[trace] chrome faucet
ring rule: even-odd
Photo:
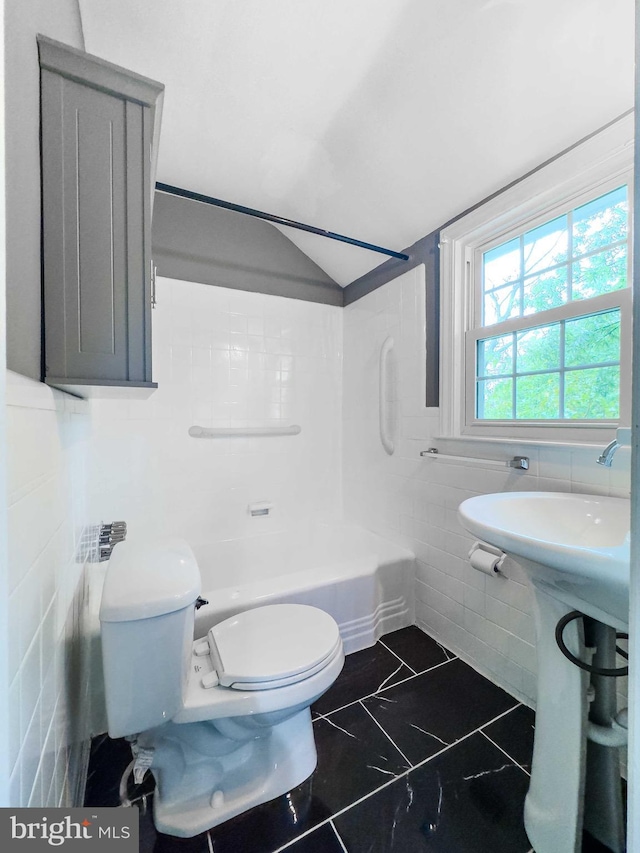
[[[597,463],[606,467],[611,467],[612,465],[613,457],[616,451],[622,446],[616,438],[610,442],[597,459]]]

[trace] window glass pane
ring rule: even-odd
[[[615,367],[589,369],[569,371],[565,375],[565,410],[564,417],[570,419],[619,419],[619,368]]]
[[[520,276],[520,238],[515,238],[483,254],[483,281],[485,290],[494,288],[516,279]]]
[[[511,334],[478,341],[478,376],[498,375],[511,374],[513,370],[513,334]]]
[[[557,264],[567,262],[568,241],[567,216],[565,215],[548,222],[524,234],[524,275],[542,270]]]
[[[560,367],[560,324],[552,324],[517,333],[517,345],[516,368],[517,373],[552,369]]]
[[[516,381],[516,419],[558,419],[560,415],[559,410],[559,393],[560,379],[557,373],[518,377]]]
[[[482,254],[482,327],[493,326],[489,336],[477,341],[476,417],[485,420],[613,420],[619,417],[620,351],[620,307],[595,314],[587,301],[628,287],[628,189],[625,185],[517,236]],[[565,318],[542,324],[536,315],[568,306],[555,314]],[[519,330],[505,333],[503,324],[520,317]]]
[[[616,310],[566,321],[565,326],[565,363],[567,367],[574,366],[612,362],[619,362],[620,356],[620,311]]]
[[[557,307],[566,303],[568,298],[567,277],[567,267],[565,266],[524,280],[524,316]]]
[[[510,318],[520,316],[520,283],[509,285],[491,291],[485,294],[484,301],[483,325],[486,326],[492,325]]]
[[[605,246],[617,241],[627,239],[627,217],[628,213],[627,196],[627,187],[623,186],[576,209],[573,215],[573,256],[578,256]]]
[[[572,299],[578,299],[591,298],[610,291],[621,289],[627,286],[627,246],[625,244],[620,246],[588,256],[573,264],[572,275]]]
[[[477,381],[477,418],[482,419],[512,419],[514,416],[512,404],[512,393],[513,381],[510,377],[501,379],[486,379]]]

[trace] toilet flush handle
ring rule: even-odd
[[[210,604],[209,603],[209,601],[199,596],[198,597],[195,602],[195,606],[196,610],[200,609],[202,606]]]

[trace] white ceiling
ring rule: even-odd
[[[158,180],[401,250],[466,208],[633,106],[634,0],[80,0],[87,50],[166,84],[159,157]],[[285,234],[343,286],[385,260],[381,255],[288,229]]]

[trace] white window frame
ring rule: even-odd
[[[632,177],[634,129],[632,116],[627,116],[581,143],[442,230],[440,237],[441,327],[441,433],[443,437],[475,438],[558,443],[601,443],[614,437],[617,427],[630,425],[631,389],[631,332],[632,324],[631,287],[580,301],[580,316],[620,306],[621,314],[620,417],[617,421],[483,421],[475,418],[476,340],[506,331],[509,324],[520,327],[523,317],[494,326],[479,328],[480,292],[478,268],[482,252],[540,224],[626,183],[628,187],[629,211],[628,279],[631,283]],[[524,317],[527,326],[542,325],[575,316],[575,303]]]

